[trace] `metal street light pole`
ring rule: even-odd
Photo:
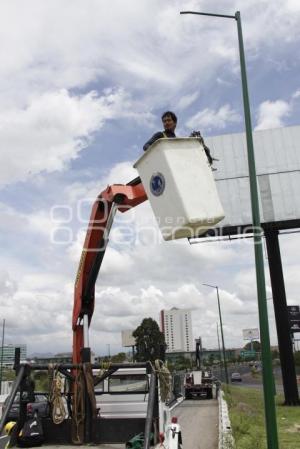
[[[224,340],[223,327],[221,310],[220,303],[219,295],[219,291],[218,286],[214,286],[209,284],[204,283],[201,285],[209,286],[207,287],[215,288],[217,292],[218,309],[219,313],[220,326],[222,343],[223,358],[224,364],[225,376],[226,384],[230,383],[229,382],[228,377],[227,363],[226,358],[226,353]]]
[[[217,327],[217,333],[218,347],[220,363],[220,381],[222,377],[222,357],[220,344],[219,335],[218,323],[216,323]]]
[[[2,387],[3,369],[3,358],[4,344],[5,326],[5,319],[3,319],[2,334],[1,352],[0,367],[0,396],[2,393]]]
[[[262,353],[263,383],[265,413],[267,440],[267,445],[268,449],[278,449],[278,440],[274,391],[273,387],[274,383],[270,345],[269,329],[266,296],[264,265],[261,234],[261,230],[255,162],[252,133],[251,116],[247,81],[246,68],[240,11],[237,11],[234,16],[188,11],[183,11],[179,14],[192,14],[235,19],[237,23],[241,75],[244,109],[244,114],[246,133],[248,160],[248,164],[250,188],[254,245],[256,269],[257,291]]]

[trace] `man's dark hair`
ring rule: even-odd
[[[163,113],[161,117],[162,121],[166,116],[170,116],[175,123],[177,123],[177,117],[174,112],[170,111],[167,111]]]

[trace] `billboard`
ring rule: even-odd
[[[259,204],[261,221],[263,228],[287,229],[300,227],[300,125],[282,128],[256,131],[253,136],[258,186]],[[252,220],[249,181],[246,138],[245,133],[238,133],[206,138],[206,143],[210,149],[213,157],[219,159],[214,164],[214,176],[221,202],[225,212],[225,217],[215,228],[210,230],[208,234],[212,236],[233,235],[251,231]]]
[[[134,330],[123,330],[122,333],[122,346],[125,347],[130,347],[135,346],[136,342],[135,339],[132,334]]]
[[[258,340],[259,338],[259,332],[258,328],[254,328],[250,329],[243,329],[243,339],[246,340]]]
[[[300,332],[300,306],[287,306],[289,318],[290,327],[290,331],[291,333],[295,333]]]

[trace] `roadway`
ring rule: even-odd
[[[2,435],[1,437],[0,435],[0,449],[4,449],[6,444],[8,440],[8,437],[6,435]]]
[[[185,400],[179,405],[172,410],[172,415],[177,417],[182,430],[183,449],[218,449],[218,438],[219,432],[218,428],[219,422],[219,418],[218,401],[215,399],[210,400],[204,399],[193,399],[191,400]]]
[[[177,416],[180,425],[182,430],[183,449],[218,449],[218,401],[215,399],[210,400],[202,399],[193,399],[191,400],[185,400],[171,410],[172,416]],[[123,445],[104,445],[94,446],[103,449],[124,449],[126,445],[122,444]],[[0,449],[4,449],[8,439],[7,436],[0,436]],[[46,445],[48,449],[71,449],[75,446],[50,446]],[[88,446],[84,445],[83,444],[82,449],[88,449]]]

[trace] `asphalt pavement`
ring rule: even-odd
[[[218,441],[219,431],[218,427],[219,423],[219,417],[218,402],[215,398],[210,400],[204,399],[193,399],[191,400],[185,400],[172,411],[172,415],[177,417],[182,430],[182,447],[185,449],[218,449]]]
[[[0,449],[4,449],[6,444],[8,440],[8,436],[6,435],[2,435],[4,436],[0,436]]]

